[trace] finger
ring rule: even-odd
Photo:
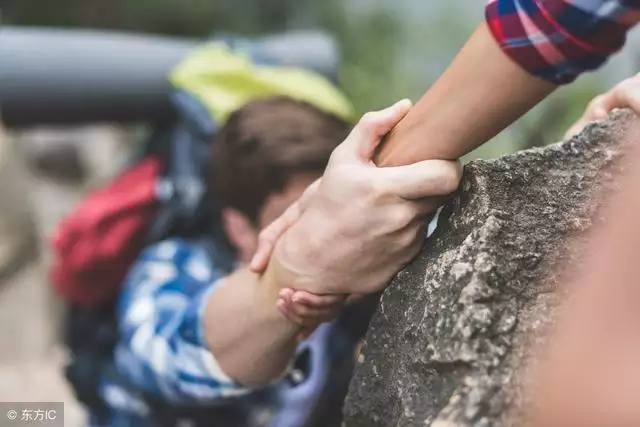
[[[304,291],[295,291],[292,296],[292,300],[294,303],[298,303],[314,308],[322,308],[331,307],[341,303],[345,301],[346,296],[338,294],[332,294],[320,295],[314,294]]]
[[[597,120],[606,118],[609,112],[607,105],[611,103],[614,97],[612,93],[607,93],[595,97],[589,104],[579,121],[587,123],[594,120]]]
[[[460,182],[462,175],[462,167],[460,163],[455,161],[435,160],[427,160],[404,166],[380,168],[375,171],[376,179],[381,179],[381,185],[386,187],[390,193],[409,200],[422,199],[427,197],[448,195],[456,190]]]
[[[318,309],[314,309],[298,304],[292,303],[280,297],[277,301],[276,305],[281,314],[291,322],[301,326],[312,326],[329,321],[335,317],[339,312],[341,308],[341,304],[330,308]]]
[[[342,303],[341,303],[321,308],[312,307],[302,304],[297,303],[287,304],[288,312],[301,319],[306,323],[313,322],[324,321],[335,316],[339,312],[342,307]]]
[[[273,222],[260,232],[258,239],[258,247],[248,267],[255,273],[260,273],[266,268],[274,248],[281,236],[297,221],[301,214],[300,209],[299,202],[296,202],[290,206]]]
[[[268,226],[260,232],[258,243],[258,247],[250,263],[249,267],[254,273],[262,273],[266,267],[277,242],[280,238],[299,218],[307,207],[320,184],[321,178],[315,181],[307,188],[299,199],[285,210],[285,212]]]
[[[284,318],[285,317],[289,321],[297,325],[304,325],[304,319],[303,319],[292,311],[291,306],[283,299],[279,298],[276,302],[276,306],[278,310]]]
[[[606,97],[603,106],[606,110],[609,114],[614,108],[631,108],[636,114],[640,114],[640,80],[636,79],[627,79],[614,88],[610,96]]]
[[[296,291],[290,288],[284,288],[279,291],[279,292],[278,296],[283,299],[290,304],[294,302],[293,301],[292,298]]]
[[[300,212],[298,202],[296,202],[288,207],[283,214],[260,232],[258,240],[258,246],[256,252],[252,258],[249,267],[253,272],[260,273],[265,269],[268,263],[269,259],[278,240],[293,224],[300,217]]]
[[[607,119],[610,112],[614,107],[610,109],[604,104],[599,104],[594,106],[592,110],[589,113],[587,117],[582,120],[585,125],[589,123],[594,121]]]
[[[346,146],[350,148],[359,161],[366,162],[370,162],[374,155],[376,149],[383,137],[393,129],[408,112],[412,108],[412,102],[406,98],[383,110],[366,113],[355,126],[346,141]]]
[[[609,112],[605,106],[607,102],[606,98],[610,98],[612,94],[605,94],[595,97],[589,104],[583,114],[567,131],[564,136],[564,140],[568,140],[579,133],[583,131],[586,126],[593,121],[605,119],[607,118]]]
[[[298,208],[300,214],[305,211],[316,193],[322,181],[322,177],[317,179],[313,183],[308,186],[300,197],[298,201]]]

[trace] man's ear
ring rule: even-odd
[[[246,214],[232,208],[224,208],[222,211],[222,220],[227,236],[232,244],[237,250],[241,262],[246,263],[250,261],[257,248],[258,238],[258,231]]]

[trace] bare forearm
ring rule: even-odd
[[[427,159],[456,159],[484,143],[520,117],[555,89],[553,84],[532,76],[522,69],[503,53],[486,26],[482,23],[450,66],[391,133],[376,159],[376,163],[383,166],[394,166],[408,164]]]
[[[296,336],[299,331],[299,327],[285,319],[276,308],[277,291],[281,288],[272,282],[268,274],[262,278],[246,269],[242,269],[235,272],[221,283],[212,293],[207,304],[205,319],[205,333],[207,342],[223,371],[233,379],[248,387],[258,387],[266,384],[279,376],[285,370],[296,348]]]

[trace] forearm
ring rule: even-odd
[[[427,159],[456,159],[484,143],[520,117],[555,89],[556,85],[530,75],[503,53],[486,25],[482,23],[450,66],[391,133],[376,159],[376,163],[383,166],[392,166],[408,164]]]
[[[269,271],[262,278],[246,269],[240,269],[222,281],[210,295],[206,305],[204,320],[205,339],[222,370],[236,381],[247,387],[260,387],[275,379],[283,373],[292,357],[297,345],[296,336],[301,329],[284,318],[276,308],[277,293],[284,285],[279,283]]]

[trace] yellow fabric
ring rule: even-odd
[[[342,92],[321,75],[307,70],[291,67],[253,64],[247,56],[233,52],[225,45],[218,43],[210,43],[194,51],[171,72],[170,80],[174,86],[186,90],[201,100],[218,123],[224,123],[231,113],[254,99],[274,95],[285,95],[298,100],[307,102],[322,110],[336,115],[349,121],[353,120],[353,107]]]

